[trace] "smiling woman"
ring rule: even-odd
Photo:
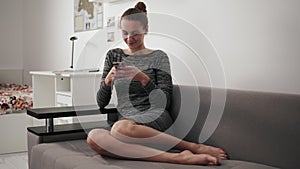
[[[122,35],[124,42],[128,45],[129,49],[124,50],[126,54],[131,55],[136,54],[138,54],[134,52],[147,53],[151,52],[149,49],[145,51],[144,40],[145,33],[146,35],[148,31],[148,20],[146,12],[147,12],[146,7],[144,3],[139,2],[135,7],[136,8],[131,8],[124,12],[124,13],[121,17],[123,21],[120,24],[122,31]]]
[[[125,158],[173,163],[214,165],[218,164],[220,159],[227,159],[227,154],[222,149],[186,141],[180,139],[167,134],[167,130],[172,126],[173,120],[168,111],[171,101],[173,87],[171,73],[169,58],[165,51],[146,48],[144,42],[144,38],[148,31],[148,22],[146,6],[143,2],[138,2],[136,6],[125,11],[121,18],[120,24],[123,40],[129,48],[125,49],[116,48],[108,51],[104,65],[102,80],[100,88],[97,94],[97,101],[100,108],[104,108],[110,102],[113,86],[116,90],[118,102],[117,108],[118,110],[119,120],[114,123],[110,131],[102,129],[95,129],[90,132],[87,139],[88,144],[99,154],[119,158]],[[179,153],[171,153],[166,151],[174,147],[183,151]],[[115,66],[114,62],[122,62],[121,66]],[[155,144],[155,148],[144,145],[151,145]]]

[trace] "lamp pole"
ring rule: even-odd
[[[72,41],[72,53],[71,60],[71,64],[70,68],[73,69],[73,65],[74,51],[74,41],[78,39],[78,38],[74,36],[69,39]]]

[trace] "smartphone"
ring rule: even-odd
[[[116,69],[120,69],[123,65],[123,63],[121,62],[113,62],[113,65]]]

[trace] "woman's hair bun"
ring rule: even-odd
[[[130,8],[125,11],[122,15],[121,18],[121,20],[120,23],[123,19],[137,21],[141,22],[142,26],[145,28],[147,28],[148,24],[148,20],[146,6],[143,2],[138,2],[135,6],[134,8]]]
[[[143,12],[147,13],[146,7],[145,3],[142,2],[138,2],[135,6],[135,8],[141,10]]]

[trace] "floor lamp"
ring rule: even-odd
[[[73,65],[74,51],[74,41],[78,39],[78,38],[74,36],[69,39],[72,41],[72,53],[71,60],[71,64],[70,68],[73,69]]]

